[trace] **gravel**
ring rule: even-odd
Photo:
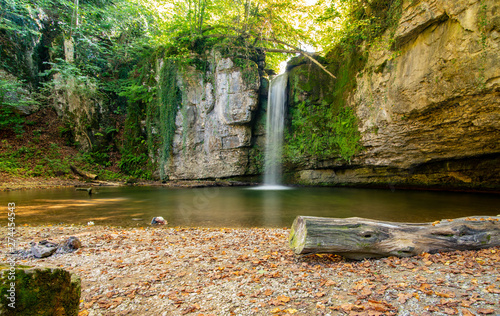
[[[358,261],[348,261],[336,255],[313,255],[297,257],[289,249],[287,243],[289,229],[173,228],[163,226],[151,228],[126,228],[102,226],[22,226],[15,231],[19,249],[29,249],[29,243],[44,240],[61,243],[71,236],[79,237],[83,247],[72,253],[59,253],[43,259],[18,256],[18,264],[37,266],[56,265],[80,276],[82,280],[80,315],[500,315],[500,248],[435,254],[424,254],[410,258],[387,258]],[[5,227],[0,230],[2,254],[7,252],[7,231]]]

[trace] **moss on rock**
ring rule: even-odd
[[[13,271],[10,266],[2,265],[0,268],[0,315],[78,315],[81,290],[81,285],[79,277],[63,269],[55,267],[37,268],[22,266],[16,266]],[[15,300],[9,299],[11,292],[15,293]],[[10,305],[13,301],[15,308]],[[14,275],[15,279],[11,280]]]

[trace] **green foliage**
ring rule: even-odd
[[[23,133],[23,125],[25,121],[24,119],[14,107],[10,106],[0,105],[0,129],[10,129],[19,135]]]
[[[164,173],[172,152],[172,146],[176,128],[175,123],[175,119],[182,102],[182,96],[176,82],[177,78],[177,67],[172,59],[165,59],[161,68],[157,89],[158,93],[157,102],[148,104],[147,116],[148,136],[148,145],[150,150],[158,148],[159,150],[160,176],[163,180],[166,176]],[[158,134],[153,136],[153,130],[157,130]]]
[[[71,173],[70,166],[75,165],[84,170],[90,170],[104,180],[120,180],[124,178],[124,174],[119,174],[105,169],[104,166],[97,164],[95,158],[91,153],[81,153],[71,156],[64,156],[62,153],[63,149],[55,143],[51,143],[47,146],[42,147],[33,143],[15,148],[9,144],[7,140],[3,140],[1,144],[2,149],[0,152],[0,171],[12,175],[19,177],[68,177]]]
[[[127,114],[124,127],[125,132],[123,144],[121,150],[122,155],[118,165],[121,171],[127,174],[138,178],[142,177],[147,178],[151,178],[151,172],[152,168],[148,154],[146,143],[146,137],[142,131],[141,121],[144,116],[144,112],[140,102],[136,101],[137,102],[130,102],[127,108]]]
[[[348,161],[361,149],[359,143],[360,135],[357,129],[357,118],[353,110],[348,107],[331,105],[311,105],[304,101],[300,103],[298,107],[292,109],[291,117],[292,117],[290,130],[286,133],[285,159],[293,163],[299,163],[306,157],[313,157],[321,160],[334,158],[340,156],[343,160]]]
[[[0,155],[0,172],[4,172],[8,174],[17,174],[20,169],[22,168],[19,162],[15,160],[10,159],[6,157],[1,157]]]
[[[59,58],[57,58],[55,63],[47,63],[52,67],[39,76],[46,76],[52,79],[43,84],[44,88],[41,91],[51,99],[55,96],[52,95],[54,91],[66,91],[83,96],[86,98],[95,98],[103,95],[100,95],[97,89],[99,85],[99,81],[95,78],[84,74],[81,69],[74,64]]]
[[[182,93],[176,85],[177,70],[187,65],[192,66],[206,74],[213,49],[232,60],[242,69],[245,82],[250,85],[259,79],[260,54],[267,49],[277,51],[308,45],[319,46],[333,51],[327,58],[338,78],[330,94],[325,96],[326,104],[302,104],[292,113],[293,119],[289,151],[321,155],[322,146],[348,160],[357,149],[354,145],[357,136],[351,133],[355,125],[352,111],[344,106],[345,93],[356,87],[354,77],[364,58],[357,47],[361,41],[372,41],[397,20],[401,0],[377,0],[373,1],[333,0],[319,1],[316,6],[308,6],[294,0],[274,1],[183,0],[177,1],[102,0],[84,1],[60,0],[0,0],[0,67],[20,78],[24,79],[46,96],[45,101],[55,101],[53,90],[71,91],[99,106],[106,119],[112,113],[124,119],[123,132],[117,131],[114,125],[106,126],[95,117],[88,117],[78,122],[71,116],[59,131],[69,144],[74,144],[75,134],[82,130],[93,144],[92,151],[81,155],[82,163],[109,165],[112,149],[121,152],[120,169],[131,176],[150,178],[157,167],[164,172],[172,151],[172,144],[175,133],[175,118],[180,107]],[[23,123],[17,105],[9,104],[5,94],[0,89],[0,128],[10,128],[20,133]],[[268,53],[266,59],[267,67],[277,70],[278,64],[290,55],[280,53]],[[38,157],[49,165],[56,164],[58,157],[46,158]],[[47,174],[41,165],[32,169],[39,174]],[[69,43],[75,49],[73,54],[64,53]],[[123,135],[123,144],[116,143],[116,135]],[[310,22],[316,11],[320,13],[314,24]],[[333,62],[333,55],[341,56],[341,62]],[[320,135],[317,140],[308,140],[313,135]],[[161,67],[156,68],[158,60],[163,60]],[[34,152],[26,151],[27,155],[37,156]]]
[[[19,135],[23,133],[23,128],[25,121],[24,117],[21,114],[21,107],[26,107],[35,105],[38,103],[26,96],[21,83],[0,79],[0,130],[11,130]]]
[[[148,162],[149,158],[146,153],[134,154],[127,153],[127,154],[122,155],[122,157],[118,164],[119,168],[124,172],[129,175],[136,178],[140,178],[151,179],[152,176],[150,168],[148,168]]]
[[[36,17],[40,12],[36,7],[28,1],[19,0],[15,1],[0,0],[0,39],[0,68],[5,69],[22,80],[32,83],[37,81],[36,63],[29,59],[26,53],[34,50],[40,34],[40,25]]]
[[[132,73],[132,77],[128,80],[128,84],[119,95],[127,97],[129,103],[125,125],[125,138],[120,165],[121,170],[129,174],[137,176],[146,170],[151,178],[151,171],[157,166],[159,167],[161,180],[166,178],[165,170],[172,153],[172,146],[176,128],[175,119],[182,102],[182,94],[177,84],[177,70],[182,59],[178,54],[178,50],[173,52],[171,47],[166,49],[161,48],[155,51],[144,64],[139,64]],[[201,59],[193,57],[188,60],[183,60],[183,64],[195,61],[195,66],[206,67]],[[157,71],[152,67],[158,62]],[[145,128],[140,124],[144,120],[146,124]]]
[[[69,160],[61,158],[60,147],[52,142],[47,150],[41,150],[33,144],[26,146],[22,146],[15,150],[4,150],[8,148],[7,143],[3,144],[4,149],[0,155],[0,171],[17,176],[26,177],[32,176],[51,177],[63,175],[69,172]],[[35,165],[30,163],[36,161]]]
[[[290,127],[286,134],[285,159],[293,163],[299,163],[308,158],[322,160],[340,157],[343,161],[348,161],[362,149],[359,143],[360,137],[356,115],[352,108],[346,107],[346,99],[356,87],[356,75],[364,66],[366,62],[366,57],[360,47],[362,43],[366,46],[374,44],[377,40],[388,28],[392,35],[401,13],[401,0],[379,0],[367,2],[344,0],[339,2],[331,2],[330,6],[323,10],[323,15],[316,20],[320,23],[336,26],[330,29],[326,27],[328,35],[322,38],[329,41],[322,44],[329,50],[323,63],[327,64],[329,69],[336,77],[331,86],[330,90],[321,93],[321,99],[308,99],[295,105],[290,112]],[[321,70],[313,68],[312,72],[305,81],[290,80],[295,85],[291,90],[294,98],[305,91],[310,94],[315,86],[326,83],[316,83],[314,77],[319,77],[314,73]],[[391,41],[388,46],[393,46]],[[299,100],[291,100],[292,103]]]
[[[387,29],[391,29],[391,42],[395,31],[395,27],[401,16],[402,4],[402,0],[380,0],[368,1],[346,0],[335,1],[333,0],[327,0],[324,2],[319,2],[316,7],[318,28],[322,30],[323,35],[319,36],[319,44],[326,51],[338,50],[340,47],[344,50],[349,51],[356,47],[363,41],[368,45],[373,44],[377,38],[383,34]]]
[[[258,67],[257,65],[254,61],[247,59],[239,58],[235,58],[234,61],[235,65],[242,69],[242,77],[245,83],[249,86],[253,86],[259,83],[259,79]]]

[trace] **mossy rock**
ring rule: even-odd
[[[324,71],[307,59],[301,63],[297,63],[288,73],[289,86],[288,99],[289,105],[292,107],[305,100],[314,104],[331,104],[333,101],[333,90],[335,86],[335,82],[333,78]]]
[[[22,266],[16,265],[14,274],[11,274],[10,266],[4,264],[0,266],[0,315],[78,315],[79,309],[79,303],[81,292],[81,283],[79,277],[63,269],[55,267],[50,267],[42,268]],[[15,293],[15,308],[12,308],[11,292]],[[15,276],[15,280],[9,280],[9,276]]]

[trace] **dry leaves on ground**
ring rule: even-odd
[[[449,315],[496,315],[500,309],[500,248],[437,254],[425,254],[411,258],[388,258],[355,262],[332,255],[316,255],[297,257],[288,249],[287,242],[289,230],[285,229],[173,228],[162,227],[141,229],[137,228],[52,226],[54,227],[22,227],[18,230],[20,246],[28,248],[28,242],[49,239],[58,242],[72,235],[80,238],[84,247],[75,253],[55,256],[40,260],[28,259],[22,263],[39,266],[49,264],[60,266],[82,277],[82,298],[80,315],[418,315],[438,313]]]

